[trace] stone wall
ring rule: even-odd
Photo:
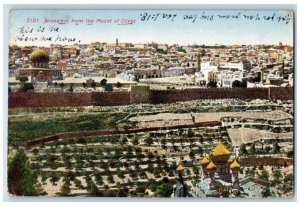
[[[81,93],[34,93],[30,92],[24,93],[20,92],[14,93],[9,93],[9,100],[8,102],[9,108],[14,108],[21,107],[28,108],[51,107],[80,106],[84,106],[99,105],[97,106],[128,105],[134,103],[151,103],[155,104],[160,103],[170,103],[182,101],[187,101],[201,99],[240,99],[244,100],[249,99],[269,99],[274,100],[278,99],[287,100],[293,100],[294,98],[293,88],[235,88],[226,89],[224,88],[204,89],[165,90],[150,90],[146,87],[141,89],[134,89],[130,92],[103,92]]]
[[[20,107],[25,108],[30,108],[51,107],[55,107],[78,106],[86,106],[91,105],[92,99],[91,93],[44,93],[18,92],[16,93],[10,93],[9,95],[8,104],[9,108],[16,108]]]
[[[278,99],[283,100],[289,100],[294,99],[294,87],[272,87],[274,88],[270,88],[270,99],[274,100]]]
[[[130,103],[149,103],[150,101],[149,97],[150,95],[150,86],[131,86],[130,90]]]
[[[110,106],[125,105],[129,105],[130,103],[130,92],[99,92],[95,93],[91,93],[92,98],[91,105],[98,106]]]
[[[246,100],[244,99],[268,99],[268,88],[232,88],[228,89],[224,88],[215,88],[213,89],[194,89],[172,90],[151,90],[151,99],[153,103],[170,103],[180,101],[186,101],[200,99],[228,99],[233,98]]]
[[[130,92],[106,92],[84,93],[46,93],[18,92],[16,93],[10,93],[9,95],[8,104],[9,108],[16,108],[20,107],[25,108],[34,108],[55,107],[78,106],[92,106],[90,105],[99,106],[106,106],[123,105],[130,104]]]
[[[286,166],[293,165],[293,159],[288,158],[272,157],[262,157],[251,156],[247,157],[241,157],[239,160],[240,165],[243,166],[258,166],[263,165],[263,166],[267,165],[274,166]]]

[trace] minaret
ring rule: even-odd
[[[215,174],[217,167],[212,161],[211,161],[206,168],[208,171],[210,180],[209,187],[210,190],[214,190],[215,188],[215,182],[216,184],[215,178]]]
[[[230,170],[231,168],[232,172],[234,180],[232,186],[233,189],[238,189],[238,191],[240,187],[239,178],[239,174],[240,166],[236,160],[230,165]]]
[[[283,59],[281,70],[282,68],[282,76],[284,76],[284,72],[285,64],[284,66],[284,61]]]
[[[200,72],[201,70],[201,60],[199,52],[197,55],[197,63],[196,72]]]
[[[118,38],[116,38],[116,47],[118,47]]]
[[[184,181],[183,176],[184,168],[180,163],[178,167],[177,167],[176,171],[178,174],[178,178],[179,178],[176,185],[174,193],[175,198],[176,197],[187,197],[188,192],[187,185]]]

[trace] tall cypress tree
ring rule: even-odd
[[[10,163],[9,161],[8,174],[8,190],[11,194],[19,196],[34,196],[38,195],[37,186],[36,188],[37,180],[37,176],[34,175],[31,168],[29,161],[23,149],[19,149]]]

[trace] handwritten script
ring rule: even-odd
[[[36,41],[58,43],[79,43],[82,41],[77,37],[75,37],[76,33],[76,26],[81,25],[88,25],[88,26],[108,24],[114,25],[127,26],[133,25],[138,23],[143,24],[162,21],[170,22],[189,23],[205,22],[222,21],[230,21],[234,22],[238,20],[249,21],[261,21],[285,24],[289,24],[293,19],[290,13],[285,12],[285,16],[278,13],[270,13],[270,15],[264,15],[258,12],[250,14],[247,12],[231,12],[227,14],[223,12],[214,12],[214,13],[202,11],[193,13],[189,12],[185,14],[181,12],[182,13],[163,11],[165,12],[145,12],[138,14],[136,18],[73,18],[69,17],[63,18],[46,18],[29,17],[25,20],[24,25],[19,28],[17,34],[15,34],[14,38],[16,42],[34,42]],[[71,24],[75,26],[72,36],[63,36],[66,23],[67,24]]]

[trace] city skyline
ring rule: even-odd
[[[70,45],[75,43],[84,44],[88,44],[94,42],[101,42],[114,43],[117,37],[120,43],[128,42],[133,44],[154,42],[162,44],[196,45],[232,45],[236,44],[241,45],[277,45],[280,41],[285,45],[293,45],[293,27],[292,14],[287,11],[181,11],[175,10],[131,11],[127,10],[123,11],[110,10],[102,11],[73,11],[61,10],[57,11],[19,10],[11,11],[9,45],[30,46],[50,46],[50,44],[55,44]],[[65,24],[51,23],[51,20],[58,20],[67,18],[69,22]],[[93,19],[99,22],[92,25],[85,22],[86,19]],[[23,37],[34,38],[38,39],[34,41],[20,41]],[[245,17],[254,16],[259,16],[260,20],[250,20]],[[282,21],[278,22],[280,17],[284,18],[289,17],[289,21]],[[266,18],[274,16],[273,20],[261,20]],[[112,22],[119,19],[120,24],[116,24]],[[39,19],[39,22],[31,22],[35,19]],[[168,13],[172,18],[166,19]],[[44,28],[43,33],[37,30]],[[67,42],[70,38],[75,41]],[[81,24],[78,20],[84,20]],[[65,38],[67,41],[59,41]],[[25,28],[22,32],[20,28]],[[107,23],[98,23],[102,21]],[[40,40],[43,37],[45,41]],[[45,22],[47,18],[49,21]],[[29,32],[33,29],[32,33]]]

